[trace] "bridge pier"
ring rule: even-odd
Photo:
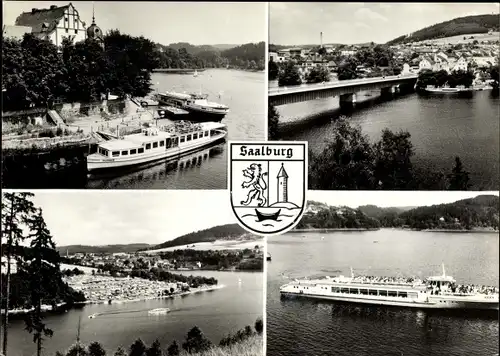
[[[354,93],[350,93],[346,94],[343,94],[339,96],[339,105],[341,109],[347,108],[346,109],[354,108],[356,104],[356,94]]]

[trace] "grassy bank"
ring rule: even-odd
[[[236,344],[231,345],[225,347],[215,346],[209,350],[199,353],[193,353],[181,352],[179,356],[259,356],[263,355],[263,339],[261,335],[254,335],[248,339]]]

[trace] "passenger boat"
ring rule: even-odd
[[[277,220],[281,211],[281,209],[280,209],[276,212],[271,214],[267,213],[263,213],[255,209],[258,221],[271,220]]]
[[[464,87],[465,86],[458,86],[453,88],[449,87],[440,87],[436,88],[436,87],[429,86],[425,88],[425,92],[426,91],[430,93],[451,94],[469,92],[473,91],[473,89]]]
[[[168,308],[157,308],[148,311],[148,314],[157,315],[161,315],[166,314],[171,310]]]
[[[406,279],[402,281],[397,279],[385,278],[348,277],[340,276],[332,278],[327,276],[323,278],[311,280],[306,279],[296,280],[280,287],[280,294],[284,296],[296,296],[345,302],[378,305],[408,307],[418,308],[451,309],[499,310],[499,301],[498,288],[492,288],[488,291],[480,291],[476,289],[464,290],[463,287],[458,287],[454,278],[445,274],[443,265],[443,275],[429,277],[424,281],[417,279]]]
[[[221,121],[229,111],[229,108],[225,105],[218,103],[208,101],[208,94],[201,94],[191,93],[191,94],[172,92],[167,92],[157,93],[157,100],[162,104],[180,108],[189,112],[191,121]]]
[[[87,172],[120,168],[143,164],[166,158],[175,157],[185,154],[209,145],[224,139],[227,134],[225,125],[221,123],[209,122],[194,124],[186,122],[176,122],[175,124],[161,128],[145,128],[139,133],[133,134],[103,142],[98,145],[97,152],[87,156]]]

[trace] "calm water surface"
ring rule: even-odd
[[[214,149],[206,149],[180,159],[156,162],[147,168],[141,167],[131,171],[87,177],[86,162],[83,156],[69,160],[58,170],[46,171],[43,167],[44,161],[35,168],[21,169],[17,172],[10,172],[7,168],[2,171],[8,183],[3,187],[14,188],[47,188],[80,189],[84,188],[145,189],[227,189],[227,164],[226,143]],[[230,111],[222,121],[227,127],[227,140],[265,140],[264,130],[266,113],[265,73],[220,69],[211,69],[200,73],[197,77],[190,75],[153,73],[152,78],[153,89],[161,91],[172,90],[183,92],[202,92],[209,95],[208,100],[224,103],[229,106]],[[23,162],[16,162],[14,167],[18,168]]]
[[[447,274],[454,276],[458,283],[472,283],[499,286],[499,236],[493,233],[450,233],[412,232],[386,229],[372,232],[296,233],[268,238],[268,252],[273,256],[267,267],[267,356],[303,355],[326,356],[334,355],[407,356],[467,356],[476,355],[493,356],[499,352],[498,340],[499,322],[495,318],[440,314],[408,309],[337,304],[333,302],[302,299],[280,299],[279,287],[291,278],[310,276],[349,274],[351,265],[355,273],[383,276],[427,276],[441,274],[441,263],[445,264]]]
[[[253,326],[257,318],[263,315],[263,273],[200,271],[195,274],[214,277],[226,287],[218,290],[169,299],[160,299],[111,305],[105,304],[89,305],[80,310],[74,309],[60,315],[51,315],[46,318],[48,326],[54,330],[54,336],[45,342],[44,355],[53,355],[57,351],[64,351],[75,342],[79,318],[81,317],[81,339],[84,344],[99,340],[110,355],[121,345],[126,349],[139,337],[148,345],[158,338],[164,350],[175,340],[181,345],[187,333],[196,324],[212,342],[217,343],[228,333],[232,333],[248,325]],[[29,356],[36,355],[36,348],[31,335],[24,331],[24,321],[16,320],[11,323],[9,335],[9,356]],[[148,311],[160,307],[167,307],[172,310],[166,315],[148,315]],[[94,313],[103,313],[92,320],[87,317]]]
[[[388,101],[378,102],[379,92],[363,92],[358,95],[358,102],[364,102],[365,107],[348,114],[352,123],[359,125],[372,142],[379,141],[383,128],[388,128],[393,131],[406,130],[410,132],[415,154],[412,160],[417,166],[436,171],[441,170],[449,173],[454,165],[454,157],[459,156],[470,174],[474,190],[498,190],[500,132],[499,128],[500,106],[500,98],[492,96],[492,91],[479,91],[468,97],[444,96],[424,96],[412,94]],[[325,99],[279,106],[278,110],[281,115],[281,138],[288,140],[305,140],[309,142],[309,147],[317,152],[326,146],[332,124],[331,119],[339,116],[338,107],[338,97]],[[269,86],[277,86],[276,82],[270,82]]]

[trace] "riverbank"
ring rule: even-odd
[[[294,233],[315,232],[322,232],[326,233],[331,232],[350,232],[350,231],[354,232],[359,231],[357,232],[366,231],[377,231],[381,229],[379,228],[309,228],[305,229],[294,229],[288,232],[290,233]]]
[[[196,288],[192,288],[188,291],[180,292],[175,292],[170,295],[155,296],[139,298],[134,298],[130,299],[105,301],[106,300],[88,300],[83,302],[75,303],[74,306],[80,306],[90,304],[119,304],[159,299],[170,299],[187,296],[193,294],[212,291],[224,288],[225,285],[210,286],[206,285]],[[59,310],[69,306],[67,303],[56,303],[56,309],[49,305],[41,305],[42,312],[51,312]],[[21,315],[26,314],[34,310],[34,308],[29,309],[25,308],[26,309],[13,309],[9,310],[9,315]],[[1,315],[5,314],[5,312],[2,308]]]

